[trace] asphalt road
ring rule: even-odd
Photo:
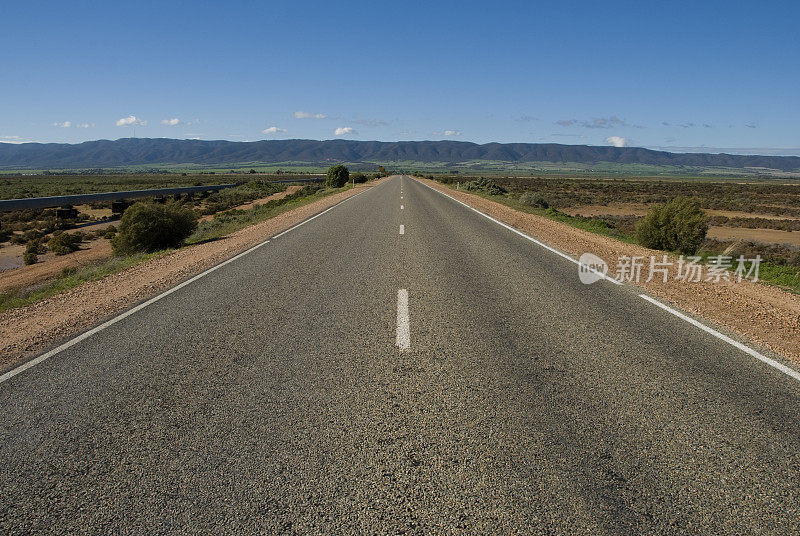
[[[800,383],[640,298],[634,289],[602,281],[588,287],[579,282],[576,266],[411,179],[396,176],[0,384],[0,533],[5,534],[437,534],[800,534]]]

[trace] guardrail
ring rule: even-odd
[[[217,191],[238,186],[237,184],[223,184],[219,185],[182,187],[125,191],[109,192],[48,197],[40,197],[4,200],[0,200],[0,211],[63,207],[99,201],[116,201],[128,199],[197,193],[208,191]]]

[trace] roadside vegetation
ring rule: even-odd
[[[0,294],[0,313],[12,309],[29,305],[41,300],[57,295],[87,282],[99,280],[107,276],[114,274],[150,259],[169,254],[172,250],[164,250],[155,253],[147,254],[138,254],[121,257],[113,257],[105,261],[80,268],[66,269],[58,277],[37,285],[19,290],[11,293]]]
[[[342,188],[349,180],[349,172],[348,168],[342,165],[336,165],[329,168],[327,172],[326,185],[332,188]]]
[[[133,205],[126,210],[121,220],[119,231],[111,241],[114,253],[121,256],[139,253],[150,253],[161,250],[179,247],[194,232],[197,227],[198,216],[196,212],[177,204],[167,204],[143,203],[139,202]]]
[[[230,209],[217,214],[212,220],[200,222],[196,231],[189,238],[187,242],[191,244],[221,237],[253,224],[266,220],[292,209],[297,208],[342,190],[338,188],[329,188],[316,184],[309,184],[304,186],[299,190],[280,199],[269,200],[262,204],[257,204],[248,210]]]
[[[675,251],[683,254],[692,255],[696,253],[705,239],[708,230],[707,217],[700,207],[699,203],[695,198],[677,197],[665,203],[653,206],[643,218],[637,223],[635,236],[638,243],[648,248],[669,251]]]
[[[119,191],[237,183],[241,184],[255,180],[264,182],[302,180],[322,176],[318,173],[285,173],[281,172],[261,173],[252,173],[243,171],[219,172],[161,172],[155,171],[147,173],[119,172],[85,170],[61,173],[0,175],[0,199],[8,199],[67,195]]]
[[[535,214],[591,232],[633,243],[678,254],[697,255],[704,261],[714,255],[761,257],[759,277],[762,281],[784,287],[794,292],[800,292],[800,247],[789,243],[772,243],[764,241],[723,239],[708,237],[710,226],[791,231],[800,230],[800,185],[783,183],[714,182],[707,180],[627,180],[619,179],[519,177],[469,177],[461,175],[418,175],[489,198],[518,210]],[[602,214],[604,206],[635,206],[638,212],[626,214],[619,210],[609,210],[610,214]],[[730,214],[709,214],[709,211],[729,211]],[[583,217],[582,213],[602,212]]]

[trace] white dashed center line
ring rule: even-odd
[[[401,351],[409,350],[410,346],[410,330],[409,301],[407,289],[399,289],[397,296],[397,321],[396,344]]]
[[[404,209],[404,205],[401,204],[400,209],[403,210]]]
[[[399,228],[399,233],[400,235],[404,235],[404,225],[401,224]]]

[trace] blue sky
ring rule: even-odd
[[[800,154],[800,2],[629,1],[519,2],[372,2],[5,2],[0,9],[0,31],[4,39],[0,72],[0,141],[74,142],[135,136],[243,140],[282,138],[393,140],[451,139],[479,142],[547,142],[600,145],[617,144],[687,150],[726,149],[774,154]]]

